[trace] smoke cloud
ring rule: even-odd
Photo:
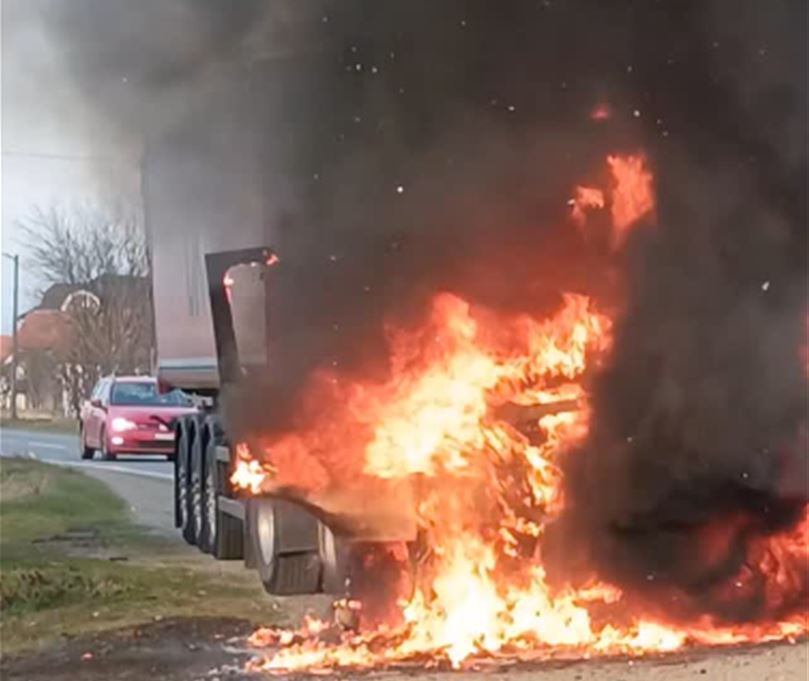
[[[628,6],[609,23],[594,2],[559,8],[549,4],[522,3],[496,11],[485,3],[390,3],[378,8],[362,2],[240,3],[238,10],[222,2],[99,3],[67,3],[49,19],[81,89],[114,119],[144,135],[148,165],[160,182],[151,181],[153,229],[170,229],[178,239],[201,239],[210,250],[232,246],[231,229],[250,234],[244,241],[272,245],[282,257],[272,280],[272,388],[283,396],[278,405],[295,405],[294,393],[313,367],[336,365],[349,372],[385,371],[383,323],[423,311],[425,300],[438,289],[450,289],[487,303],[522,308],[553,307],[560,289],[581,288],[592,268],[576,254],[575,237],[563,226],[570,185],[643,126],[625,115],[607,131],[593,126],[587,115],[598,98],[623,91],[626,65],[632,63]],[[598,64],[610,60],[612,67],[599,73]],[[266,428],[267,414],[258,414],[259,425]]]

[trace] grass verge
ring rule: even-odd
[[[23,459],[0,460],[0,635],[3,655],[49,645],[60,639],[172,617],[203,616],[240,617],[264,623],[278,619],[277,608],[261,591],[254,575],[231,564],[219,566],[212,561],[194,561],[169,540],[153,536],[130,522],[125,504],[102,483],[76,471]]]

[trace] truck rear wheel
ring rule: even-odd
[[[244,538],[243,523],[240,519],[225,512],[219,505],[219,497],[228,491],[227,471],[217,459],[216,449],[218,442],[213,431],[209,435],[205,455],[205,481],[203,497],[203,528],[201,534],[201,545],[204,551],[212,554],[217,560],[242,559]]]
[[[201,550],[205,551],[202,533],[204,522],[204,486],[205,482],[204,459],[204,433],[202,425],[196,418],[189,424],[194,428],[190,436],[189,471],[189,503],[192,520],[191,525],[194,539],[192,543],[197,545]]]
[[[193,545],[196,540],[196,534],[193,527],[193,516],[191,512],[190,477],[190,450],[187,424],[183,420],[178,428],[174,483],[175,483],[175,522],[186,542]]]
[[[283,526],[280,515],[285,512],[283,506],[276,508],[276,503],[273,499],[256,497],[246,501],[246,519],[252,556],[264,588],[269,594],[280,595],[313,594],[320,590],[321,568],[317,550],[301,550],[286,552],[281,551],[281,531]]]
[[[322,590],[326,593],[337,595],[343,595],[347,592],[348,570],[347,558],[348,552],[340,538],[335,536],[329,527],[319,521],[318,526],[318,553],[322,569]]]

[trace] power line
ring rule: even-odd
[[[63,154],[39,152],[28,152],[22,151],[11,150],[7,151],[2,151],[2,156],[26,158],[32,158],[72,162],[94,162],[123,163],[128,162],[137,163],[137,158],[125,156],[105,156],[91,155]]]

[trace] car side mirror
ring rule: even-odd
[[[99,398],[94,398],[90,400],[90,404],[92,407],[99,408],[103,408],[103,404]]]

